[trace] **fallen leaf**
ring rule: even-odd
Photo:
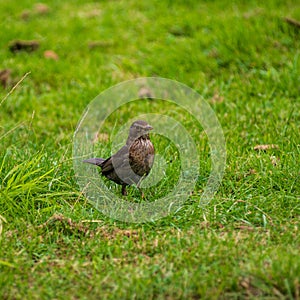
[[[56,52],[55,52],[52,50],[48,50],[44,51],[44,57],[47,59],[58,60],[59,58],[59,57]]]
[[[28,20],[31,14],[31,11],[29,10],[26,10],[22,11],[20,15],[21,19],[26,20],[24,21]]]
[[[253,175],[257,174],[257,171],[254,169],[250,169],[246,174],[246,176]]]
[[[139,98],[144,99],[150,99],[154,98],[154,96],[152,92],[149,88],[145,87],[143,87],[139,90],[138,94]]]
[[[271,161],[271,164],[272,162],[273,166],[277,166],[280,160],[281,159],[274,157],[276,156],[272,156],[270,157]]]
[[[10,74],[11,76],[11,70],[9,69],[3,69],[5,70],[0,70],[0,84],[5,88],[6,88],[11,80]]]
[[[212,103],[222,103],[224,101],[224,97],[217,93],[215,93],[212,98],[212,100],[211,98]]]
[[[49,13],[50,11],[50,10],[49,6],[43,3],[37,3],[36,5],[35,3],[34,10],[37,14],[39,14],[44,15]]]
[[[31,41],[18,40],[10,42],[9,46],[9,50],[14,53],[21,51],[30,52],[32,52],[38,49],[40,45],[38,41]]]
[[[90,49],[99,48],[108,48],[114,45],[115,44],[111,41],[93,41],[89,43],[88,46]]]

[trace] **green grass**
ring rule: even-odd
[[[155,1],[106,1],[86,3],[82,1],[45,1],[51,10],[46,14],[40,14],[31,1],[0,1],[1,30],[0,69],[12,69],[12,81],[9,87],[0,89],[0,299],[279,299],[300,299],[299,223],[300,219],[300,133],[300,30],[286,23],[283,18],[288,16],[300,21],[300,5],[295,1]],[[226,172],[221,185],[213,200],[206,207],[199,207],[198,202],[206,182],[210,165],[209,150],[205,136],[194,123],[179,110],[166,108],[161,102],[142,101],[133,109],[124,107],[109,119],[105,129],[108,136],[138,112],[160,111],[178,118],[197,141],[201,154],[201,170],[194,192],[179,211],[160,220],[143,224],[124,223],[108,218],[91,206],[76,185],[72,164],[72,137],[82,112],[91,100],[107,88],[122,81],[143,76],[159,76],[177,80],[196,90],[210,103],[221,123],[226,140],[227,156]],[[166,148],[166,141],[157,134],[153,139],[159,152],[177,161],[169,166],[165,180],[158,188],[145,191],[149,201],[167,192],[177,182],[178,156],[173,146]],[[41,48],[31,53],[10,53],[7,46],[14,39],[38,40]],[[277,144],[278,148],[260,152],[253,149],[256,144]],[[56,61],[44,58],[44,50],[54,50],[60,58]],[[139,194],[133,186],[129,191],[129,201],[139,201]],[[4,101],[12,86],[27,72],[31,72]],[[20,17],[24,11],[29,11],[29,18]],[[120,194],[120,189],[112,184],[111,189]],[[98,46],[90,49],[89,44],[96,41]],[[100,144],[99,152],[108,150]]]

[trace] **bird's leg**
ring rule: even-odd
[[[122,185],[122,195],[125,196],[127,195],[126,186],[127,185]]]
[[[137,183],[136,187],[137,185],[137,188],[141,194],[142,199],[144,199],[144,194],[141,188],[140,187],[141,180],[144,178],[140,178],[142,179]]]
[[[142,199],[146,198],[145,197],[145,196],[141,188],[139,186],[138,188],[141,194]]]

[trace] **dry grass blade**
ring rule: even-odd
[[[0,214],[0,236],[1,236],[3,228],[3,225],[1,224],[6,223],[6,219],[2,216]]]
[[[1,100],[0,105],[1,106],[4,102],[14,91],[20,84],[31,72],[27,72],[12,88],[5,97]]]
[[[24,122],[22,122],[18,124],[8,131],[1,136],[0,135],[0,140],[1,140],[10,134],[14,131],[19,128],[23,125],[24,125]]]
[[[267,144],[263,145],[258,145],[254,146],[254,150],[258,151],[259,150],[265,151],[271,149],[278,149],[279,147],[278,145],[274,144]]]

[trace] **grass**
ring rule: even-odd
[[[294,1],[166,1],[130,1],[73,2],[45,1],[50,10],[44,11],[30,1],[23,0],[19,4],[3,0],[0,4],[1,28],[0,69],[12,69],[12,80],[6,89],[0,87],[0,292],[1,299],[100,299],[300,299],[299,223],[300,219],[299,147],[300,101],[299,29],[282,20],[286,16],[300,20],[300,5]],[[210,103],[221,123],[226,140],[227,156],[226,172],[221,185],[213,200],[206,207],[199,207],[198,202],[206,182],[210,164],[209,151],[205,138],[194,123],[180,111],[168,109],[160,102],[141,101],[134,110],[125,106],[109,119],[105,132],[109,135],[138,112],[168,112],[184,124],[201,149],[201,172],[194,191],[179,211],[157,221],[140,224],[122,223],[98,212],[77,188],[72,167],[72,137],[79,119],[87,104],[102,91],[122,81],[143,76],[159,76],[177,80],[196,90]],[[169,165],[165,183],[145,194],[150,200],[165,193],[176,183],[178,164]],[[36,40],[40,42],[39,50],[31,53],[10,53],[8,44],[14,39]],[[165,151],[166,140],[156,134],[153,138],[160,153],[179,161],[173,144]],[[254,145],[276,144],[278,148],[255,152]],[[44,50],[54,50],[59,60],[45,59]],[[5,99],[11,88],[27,72],[31,73]],[[134,188],[129,188],[129,199],[140,197]],[[111,185],[111,189],[119,193],[118,187]]]

